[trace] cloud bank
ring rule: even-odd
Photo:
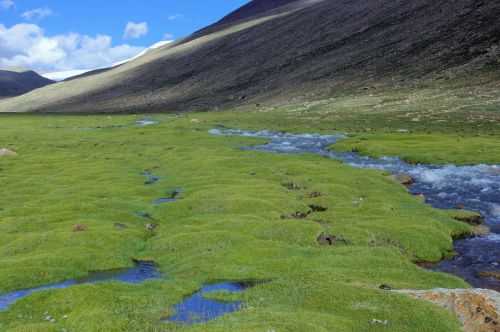
[[[89,36],[73,33],[51,36],[46,36],[42,28],[35,24],[18,24],[8,28],[0,23],[0,67],[25,67],[36,70],[42,73],[47,72],[106,67],[129,58],[133,57],[143,51],[145,47],[136,47],[125,44],[113,46],[111,37],[106,35]]]

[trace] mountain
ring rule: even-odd
[[[485,69],[498,71],[500,60],[500,9],[500,2],[476,0],[369,0],[308,0],[282,1],[255,0],[210,26],[182,40],[155,49],[135,60],[109,70],[43,88],[22,96],[0,102],[0,111],[77,112],[136,112],[208,110],[249,104],[286,102],[292,99],[312,99],[346,90],[374,85],[403,85],[430,78],[478,75]]]
[[[5,70],[0,70],[0,98],[18,96],[33,90],[53,83],[53,81],[45,78],[39,75],[35,71],[23,70],[7,69]]]

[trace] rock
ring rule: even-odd
[[[415,290],[405,290],[396,292],[407,294],[414,298],[428,301],[447,309],[456,315],[462,323],[465,332],[500,332],[500,293],[492,290],[476,289],[434,289],[421,291]]]
[[[317,237],[317,241],[319,245],[326,246],[332,246],[336,245],[340,243],[347,244],[345,245],[349,244],[349,241],[345,239],[341,236],[338,236],[330,234],[323,232]]]
[[[307,213],[305,212],[298,211],[288,215],[283,215],[282,214],[281,219],[304,219],[308,217],[310,213],[308,211]]]
[[[289,190],[301,190],[302,188],[301,186],[293,182],[286,182],[288,183],[284,183],[281,185]]]
[[[493,278],[499,280],[500,280],[500,271],[484,271],[479,273],[479,276],[483,278]]]
[[[88,227],[85,225],[81,224],[77,224],[73,226],[73,232],[81,232],[86,231]]]
[[[311,204],[312,205],[309,205],[310,210],[311,208],[311,212],[324,212],[328,210],[328,208],[318,205]]]
[[[414,178],[411,176],[407,174],[401,173],[402,174],[397,174],[392,176],[392,179],[401,184],[405,186],[410,186],[414,184],[415,182]]]
[[[388,324],[388,320],[382,320],[376,319],[372,319],[370,322],[370,324],[375,325],[382,325],[387,326]]]
[[[485,236],[490,234],[491,232],[490,228],[488,226],[484,225],[478,225],[474,226],[472,231],[474,236]]]
[[[154,224],[150,224],[152,223],[146,225],[146,229],[151,232],[152,232],[156,229],[158,225]]]
[[[424,194],[420,193],[415,193],[414,196],[418,198],[421,202],[425,203],[426,201],[426,196]]]
[[[115,222],[114,227],[121,230],[124,229],[128,228],[128,226],[124,224],[120,223],[116,223]]]
[[[4,148],[0,148],[0,157],[6,157],[13,156],[17,156],[17,153],[14,151]]]
[[[322,193],[320,192],[312,192],[308,194],[307,197],[310,198],[317,198],[322,196]]]
[[[388,291],[392,290],[392,287],[386,284],[383,284],[379,286],[379,289],[383,290]]]

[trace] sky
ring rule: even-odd
[[[216,21],[249,0],[90,0],[83,1],[69,0],[0,0],[0,68],[21,67],[44,73],[73,70],[82,70],[106,67],[133,57],[159,41],[173,40],[186,36],[195,31]]]

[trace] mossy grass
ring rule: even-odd
[[[478,164],[500,164],[500,137],[484,136],[477,136],[473,137],[441,134],[363,134],[356,135],[340,142],[331,147],[337,151],[355,151],[364,155],[368,155],[377,157],[388,156],[397,156],[410,163],[471,165]],[[443,149],[443,146],[448,146],[448,149]]]
[[[313,155],[282,155],[240,150],[242,146],[263,142],[252,138],[211,136],[207,131],[218,124],[235,127],[315,132],[333,132],[333,126],[308,124],[301,118],[287,118],[283,123],[269,122],[272,113],[264,112],[248,114],[224,112],[183,115],[151,115],[161,122],[156,126],[138,127],[133,124],[140,116],[6,116],[0,118],[0,146],[17,151],[17,157],[0,158],[0,293],[81,277],[92,271],[132,266],[132,259],[155,260],[165,277],[139,285],[112,283],[76,286],[66,289],[41,292],[21,300],[0,315],[0,331],[252,331],[460,331],[459,322],[443,309],[379,289],[381,283],[396,288],[468,287],[465,282],[451,275],[427,271],[415,265],[416,261],[438,261],[452,251],[452,237],[470,232],[472,227],[452,218],[448,212],[434,209],[407,193],[406,189],[379,171],[355,169],[338,162]],[[243,310],[206,324],[189,326],[160,322],[173,313],[173,305],[212,280],[267,280],[234,297],[245,302]],[[323,231],[349,240],[339,246],[321,246],[316,240]],[[327,207],[326,211],[313,213],[304,219],[288,219],[281,216],[308,209],[311,203]],[[153,206],[153,201],[176,188],[184,189],[176,202]],[[160,177],[157,183],[144,186],[145,169]],[[372,324],[372,319],[388,320],[386,327]],[[74,232],[75,223],[87,226],[84,231]],[[147,213],[153,221],[137,216],[138,210]],[[145,226],[153,222],[158,226],[152,232]],[[297,183],[298,187],[288,188],[285,183]],[[46,321],[47,314],[56,320]],[[447,140],[440,148],[447,149]]]

